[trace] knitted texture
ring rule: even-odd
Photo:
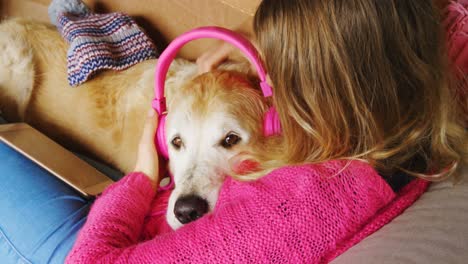
[[[104,69],[122,70],[142,61],[155,58],[157,57],[157,52],[155,47],[149,38],[145,35],[132,18],[122,13],[100,14],[82,14],[76,15],[69,13],[63,13],[58,15],[57,22],[57,27],[63,36],[70,44],[67,55],[68,69],[68,81],[71,86],[76,86],[84,82],[97,72]]]
[[[86,223],[79,234],[76,243],[66,259],[67,263],[268,263],[323,263],[333,259],[336,254],[353,245],[365,236],[379,228],[405,209],[426,189],[427,183],[416,179],[405,190],[413,195],[396,196],[384,180],[368,164],[357,161],[331,161],[322,164],[287,167],[276,170],[257,181],[249,182],[240,182],[227,178],[221,189],[218,201],[213,212],[175,231],[153,226],[167,224],[161,221],[160,208],[168,194],[156,195],[147,177],[140,173],[132,173],[110,187],[95,201]]]
[[[468,0],[460,0],[456,1],[449,1],[445,9],[445,18],[444,22],[447,38],[447,46],[448,54],[456,76],[460,81],[456,91],[457,95],[456,97],[459,101],[463,113],[465,124],[468,128]]]

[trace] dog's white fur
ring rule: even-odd
[[[85,151],[125,172],[131,171],[135,163],[136,152],[144,120],[153,96],[153,77],[156,60],[152,60],[140,63],[122,72],[103,72],[80,87],[70,88],[66,76],[66,55],[67,45],[53,27],[27,20],[15,19],[4,21],[0,27],[0,109],[8,121],[26,121],[57,141],[71,149]],[[175,229],[183,225],[174,217],[173,208],[178,197],[189,194],[196,194],[207,200],[210,210],[215,206],[220,187],[230,166],[228,160],[246,149],[258,147],[262,140],[261,123],[265,107],[259,94],[246,79],[246,74],[223,72],[196,77],[197,68],[195,64],[179,59],[172,64],[166,80],[166,94],[169,100],[166,131],[170,157],[170,169],[174,176],[176,186],[170,197],[167,218],[169,224]],[[219,143],[230,131],[241,137],[239,146],[228,149],[222,147]],[[170,143],[176,134],[183,139],[184,145],[180,150],[175,150]],[[245,65],[224,67],[230,70],[250,69]],[[248,100],[250,105],[242,106]],[[237,86],[232,91],[230,86]],[[199,108],[201,104],[208,106]]]
[[[218,193],[225,176],[230,170],[229,160],[243,151],[250,150],[261,145],[263,138],[261,132],[262,126],[261,117],[265,109],[263,105],[257,103],[262,101],[260,94],[248,87],[249,83],[237,80],[239,76],[221,72],[216,72],[209,76],[202,76],[198,77],[182,90],[169,106],[166,131],[169,153],[171,158],[170,169],[173,174],[176,187],[170,198],[167,215],[168,223],[174,228],[180,227],[181,223],[176,220],[173,210],[177,198],[189,195],[196,195],[207,201],[209,209],[213,209],[217,201]],[[237,144],[231,147],[226,147],[222,144],[229,135],[237,135],[241,139]],[[182,140],[183,145],[179,150],[171,145],[171,140],[177,137]],[[242,111],[243,107],[249,107],[251,111]],[[221,83],[228,84],[227,86],[220,85]],[[203,108],[199,106],[205,104]]]

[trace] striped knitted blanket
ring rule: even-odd
[[[62,13],[57,16],[57,22],[56,26],[63,36],[70,44],[67,56],[68,68],[68,81],[71,86],[76,86],[86,81],[100,70],[108,69],[117,70],[122,70],[142,61],[149,59],[156,58],[158,54],[153,43],[138,26],[132,18],[122,13],[100,14],[92,14],[94,13],[82,14]]]

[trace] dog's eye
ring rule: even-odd
[[[177,136],[178,137],[173,138],[171,142],[172,146],[177,150],[179,150],[182,146],[183,143],[181,138]]]
[[[241,138],[237,135],[232,133],[230,133],[222,140],[221,145],[225,148],[230,148],[240,142]]]

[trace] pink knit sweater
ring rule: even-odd
[[[468,125],[468,106],[467,102],[468,98],[468,0],[458,0],[456,1],[449,1],[447,6],[445,8],[445,17],[444,24],[447,35],[447,46],[449,58],[452,64],[452,68],[460,83],[455,89],[456,96],[462,109],[466,128]]]
[[[153,190],[147,177],[140,173],[132,173],[108,188],[95,202],[71,252],[67,258],[67,263],[292,263],[320,263],[327,262],[388,222],[414,202],[426,188],[429,183],[415,179],[397,196],[368,163],[357,162],[332,161],[317,165],[287,167],[277,170],[254,182],[238,182],[228,177],[221,189],[218,202],[213,212],[175,231],[167,232],[167,224],[161,224],[162,215],[157,213],[164,199]]]

